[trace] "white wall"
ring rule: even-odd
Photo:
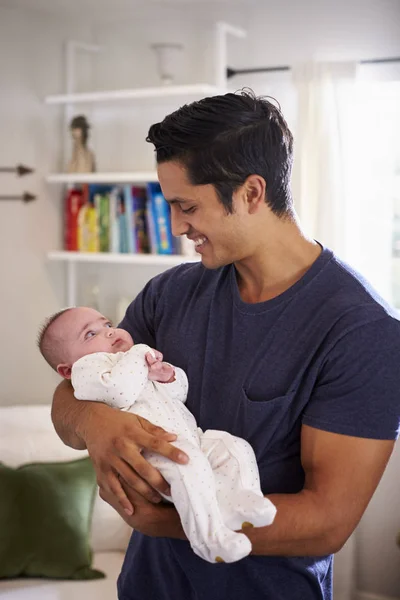
[[[61,85],[62,70],[61,55],[63,38],[71,32],[78,36],[88,36],[88,30],[77,23],[70,24],[32,13],[28,15],[17,10],[0,7],[0,67],[2,92],[0,98],[0,128],[2,140],[0,147],[0,165],[13,166],[22,163],[35,169],[34,175],[19,180],[13,175],[1,175],[1,194],[17,194],[26,190],[37,195],[37,200],[27,205],[17,201],[3,201],[0,205],[0,279],[1,283],[0,308],[3,318],[3,341],[0,364],[2,388],[0,396],[0,404],[40,402],[50,402],[56,378],[49,372],[35,347],[35,340],[39,324],[45,315],[59,307],[63,291],[62,282],[54,272],[54,283],[49,276],[49,268],[44,259],[45,252],[50,248],[59,246],[61,233],[61,209],[59,200],[44,184],[42,175],[50,169],[55,170],[58,162],[60,129],[58,119],[44,106],[43,96]]]
[[[1,176],[2,193],[28,190],[38,195],[37,201],[27,206],[17,202],[2,202],[0,225],[0,309],[3,316],[3,339],[0,404],[19,402],[49,402],[56,379],[42,361],[35,347],[36,328],[43,317],[63,305],[63,278],[57,267],[47,265],[44,258],[45,251],[61,246],[61,208],[59,190],[50,190],[42,180],[46,172],[60,170],[62,123],[60,110],[44,106],[42,99],[47,94],[63,91],[62,46],[67,37],[101,43],[107,50],[92,62],[81,60],[78,72],[78,89],[139,86],[156,84],[154,56],[148,46],[151,41],[179,41],[185,44],[187,55],[182,61],[178,81],[213,81],[213,21],[223,17],[251,32],[246,41],[234,40],[229,43],[230,65],[236,67],[288,64],[309,59],[329,60],[400,55],[400,4],[398,0],[308,1],[282,0],[278,2],[261,2],[258,10],[254,3],[229,7],[229,15],[223,3],[213,9],[193,6],[190,13],[165,6],[157,21],[147,8],[137,13],[135,20],[110,20],[87,25],[79,12],[73,12],[73,3],[69,3],[70,19],[0,7],[0,65],[2,93],[0,97],[1,165],[12,165],[23,162],[36,168],[35,176],[18,181],[13,176]],[[394,546],[394,534],[400,530],[400,457],[397,451],[357,534],[357,587],[361,590],[383,596],[400,597],[400,550]],[[100,168],[121,169],[152,167],[152,149],[136,139],[143,139],[148,124],[164,115],[168,107],[121,107],[116,121],[114,109],[105,106],[88,113],[96,127],[92,138]],[[106,268],[82,269],[82,302],[92,282],[107,286],[108,293],[102,300],[101,310],[112,311],[119,295],[132,296],[148,275],[142,271]],[[271,86],[271,93],[281,99],[284,110],[292,111],[287,74],[232,79],[232,85]]]

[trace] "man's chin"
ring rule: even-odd
[[[232,263],[228,261],[219,260],[215,258],[208,258],[208,259],[203,256],[201,258],[202,265],[207,269],[211,270],[215,270],[225,266]]]

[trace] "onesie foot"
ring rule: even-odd
[[[212,563],[230,563],[238,561],[249,555],[252,549],[251,543],[247,536],[242,533],[232,531],[227,528],[222,526],[207,539],[205,544],[196,545],[191,542],[192,548],[196,554],[205,560]]]
[[[234,496],[229,505],[220,503],[220,508],[224,523],[228,527],[236,531],[241,528],[243,523],[247,523],[255,527],[261,527],[269,525],[273,522],[276,512],[276,508],[271,501],[264,497],[261,492],[257,493],[251,490],[242,490]]]

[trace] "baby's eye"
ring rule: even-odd
[[[111,322],[107,322],[106,324],[105,322],[105,327],[112,328],[113,326]]]
[[[85,339],[87,339],[91,338],[97,334],[93,331],[88,331],[85,335]]]

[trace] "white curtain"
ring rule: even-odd
[[[345,107],[355,82],[356,63],[308,63],[293,67],[292,74],[298,97],[298,111],[295,142],[295,159],[293,177],[293,186],[295,205],[305,232],[342,256],[346,250],[346,232],[343,227],[345,207],[345,186],[344,123]]]
[[[396,155],[398,160],[399,120],[399,84],[391,82],[361,81],[357,78],[357,63],[309,63],[293,67],[293,81],[298,95],[298,113],[295,140],[295,160],[293,176],[293,188],[295,205],[305,232],[329,247],[363,274],[386,300],[392,302],[392,241],[393,219],[393,189]]]
[[[298,113],[295,131],[295,159],[293,177],[293,189],[295,206],[305,232],[336,252],[341,258],[347,254],[346,201],[346,146],[345,135],[348,100],[353,94],[356,72],[356,64],[317,64],[311,63],[293,67],[293,81],[297,90],[298,102]],[[342,550],[334,558],[334,600],[351,600],[355,589],[355,536],[352,536]]]
[[[297,92],[298,113],[295,131],[295,160],[293,176],[293,189],[295,205],[305,232],[330,248],[364,275],[384,298],[391,302],[393,281],[392,238],[394,210],[396,161],[400,166],[400,83],[361,80],[355,63],[335,64],[311,64],[299,65],[293,69],[293,82]],[[356,593],[357,531],[335,557],[334,578],[334,600],[352,600]],[[400,191],[397,195],[400,203]]]
[[[398,82],[364,81],[358,80],[347,105],[346,149],[347,157],[345,169],[346,187],[346,220],[349,225],[346,234],[346,259],[367,278],[379,293],[389,302],[393,302],[393,261],[392,240],[394,223],[395,179],[396,163],[400,158],[399,142],[400,136],[400,87]]]

